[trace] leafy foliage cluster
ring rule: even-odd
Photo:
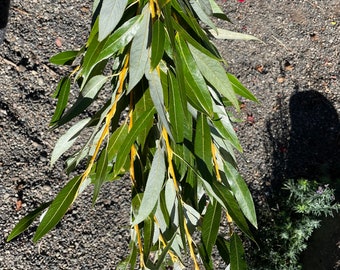
[[[263,239],[260,244],[261,249],[257,254],[257,251],[249,261],[253,261],[252,269],[275,270],[292,270],[301,269],[300,260],[300,255],[307,247],[307,242],[314,230],[320,226],[321,220],[321,216],[331,216],[340,210],[340,203],[334,203],[334,190],[327,185],[323,186],[314,181],[310,181],[303,179],[296,180],[287,180],[284,185],[282,194],[280,194],[279,207],[278,212],[273,214],[272,218],[274,223],[265,228],[259,230],[259,238]]]
[[[228,20],[214,0],[139,0],[94,0],[93,23],[87,42],[80,50],[62,52],[51,58],[51,62],[60,65],[70,65],[73,69],[69,75],[60,80],[54,95],[59,100],[50,124],[53,129],[69,123],[71,127],[57,142],[51,158],[52,164],[63,155],[86,130],[92,133],[81,149],[73,154],[66,162],[67,172],[73,172],[82,161],[86,161],[86,170],[71,179],[52,201],[43,205],[21,220],[9,236],[9,241],[22,232],[44,211],[33,239],[35,243],[57,224],[80,193],[90,184],[94,185],[93,204],[97,201],[101,186],[106,182],[113,182],[128,173],[132,187],[131,228],[130,255],[119,267],[133,270],[138,261],[140,269],[157,269],[169,263],[178,269],[183,268],[183,253],[190,255],[195,269],[199,269],[200,257],[206,269],[214,269],[211,257],[213,247],[217,246],[221,256],[234,269],[245,269],[244,252],[239,235],[235,231],[236,227],[252,240],[251,227],[258,227],[253,201],[246,184],[238,172],[234,150],[243,151],[226,110],[230,105],[239,110],[239,96],[256,102],[255,97],[232,75],[226,72],[224,61],[209,38],[212,34],[218,38],[254,39],[252,37],[216,28],[210,17]],[[94,103],[105,98],[101,90],[110,87],[110,96],[93,116],[85,117],[83,113]],[[76,101],[69,107],[69,95],[72,83],[79,88],[79,95]],[[228,234],[219,234],[219,228],[223,217],[229,225]],[[121,114],[128,109],[128,115],[122,122]],[[198,238],[193,239],[194,233]]]

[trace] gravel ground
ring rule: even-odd
[[[4,43],[0,47],[0,269],[113,269],[127,252],[128,242],[129,180],[121,180],[113,184],[104,186],[95,209],[90,204],[91,189],[84,193],[66,215],[62,222],[37,245],[32,244],[33,229],[9,243],[4,242],[13,227],[26,213],[54,196],[67,180],[61,160],[53,169],[48,165],[53,146],[63,130],[48,132],[48,124],[56,104],[51,97],[59,78],[67,71],[48,63],[49,57],[62,50],[80,47],[87,37],[91,10],[91,1],[41,0],[12,0],[9,23]],[[243,4],[235,0],[219,2],[234,24],[227,24],[228,29],[254,35],[264,42],[214,41],[229,64],[229,69],[259,98],[260,104],[246,102],[240,116],[245,121],[236,127],[245,152],[239,158],[240,168],[252,191],[259,210],[268,208],[267,201],[285,177],[295,178],[322,179],[336,185],[335,179],[340,177],[340,126],[339,122],[340,98],[340,6],[339,0],[321,1],[306,0],[294,1],[286,0],[276,1],[246,0]],[[333,269],[331,265],[327,268],[321,268],[318,256],[308,258],[314,263],[304,269]],[[216,269],[226,268],[217,259]],[[332,262],[340,259],[337,254]],[[336,242],[340,240],[338,233]]]

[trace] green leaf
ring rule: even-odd
[[[128,0],[103,0],[102,2],[102,6],[100,11],[99,20],[99,41],[101,41],[105,39],[115,28],[123,16],[128,2]]]
[[[235,108],[239,109],[238,101],[232,87],[225,70],[222,66],[220,62],[210,57],[198,50],[193,46],[189,44],[189,48],[193,56],[197,63],[197,65],[203,75],[209,82],[219,93],[225,97],[232,103]]]
[[[209,14],[206,13],[206,10],[203,10],[203,8],[201,5],[200,1],[195,0],[191,0],[190,3],[195,12],[201,21],[207,25],[211,28],[217,31],[217,29],[215,25],[211,20],[209,17]]]
[[[162,252],[158,258],[156,265],[151,269],[161,269],[162,264],[172,245],[172,244],[174,241],[176,237],[176,233],[174,233],[172,237],[168,242],[165,247],[162,251]]]
[[[259,102],[258,101],[254,95],[245,87],[243,86],[235,76],[229,73],[227,73],[229,80],[231,83],[235,93],[239,95],[255,102]]]
[[[108,161],[113,161],[120,149],[128,133],[128,125],[126,124],[124,124],[117,129],[116,129],[110,137],[108,144],[108,151],[107,149],[108,155]]]
[[[101,60],[106,59],[110,57],[115,53],[126,46],[133,38],[139,30],[143,17],[142,15],[137,15],[126,22],[120,27],[111,35],[108,38],[105,42],[105,43],[102,49],[97,57],[96,62],[103,61]]]
[[[212,102],[210,94],[208,88],[196,62],[193,57],[185,41],[177,34],[176,39],[183,66],[184,77],[186,88],[186,93],[189,100],[192,101],[193,106],[201,110],[203,109],[206,114],[212,116]]]
[[[54,227],[59,222],[66,212],[75,199],[81,182],[81,176],[76,176],[68,182],[62,190],[58,193],[56,197],[51,204],[38,227],[34,236],[33,241],[36,242]]]
[[[214,120],[211,120],[212,127],[217,129],[223,139],[227,139],[229,143],[231,143],[239,152],[243,151],[239,141],[236,133],[231,123],[228,115],[224,112],[220,113],[216,113],[214,117]]]
[[[202,177],[205,178],[206,174],[210,174],[210,173],[212,169],[212,165],[211,140],[210,129],[205,115],[199,114],[197,121],[195,139],[194,144],[195,154],[198,158],[197,164],[198,168],[199,171],[203,171],[207,170],[207,172],[203,173]]]
[[[51,202],[47,202],[49,203],[45,203],[40,206],[33,211],[28,214],[18,222],[7,238],[6,241],[8,242],[10,241],[19,235],[27,229],[37,217],[38,216],[39,216],[41,212],[51,204]]]
[[[137,84],[141,80],[144,75],[146,66],[149,56],[148,46],[149,44],[149,35],[150,27],[149,29],[150,19],[150,14],[149,5],[147,4],[143,9],[142,13],[143,17],[139,30],[136,34],[132,41],[130,50],[129,73],[129,81],[127,93],[129,93]]]
[[[155,112],[154,108],[149,108],[149,110],[147,111],[137,119],[136,120],[133,126],[126,137],[118,153],[115,166],[114,169],[114,175],[119,175],[129,155],[130,150],[132,145],[135,141],[140,132],[142,132],[145,128],[149,126],[149,122],[153,120],[153,117]]]
[[[87,82],[88,77],[97,64],[106,59],[112,56],[117,52],[124,47],[130,42],[137,32],[139,28],[141,22],[142,16],[135,16],[126,22],[121,26],[112,34],[107,38],[101,42],[98,41],[97,38],[93,38],[86,53],[84,57],[83,66],[81,73],[84,79],[83,84]]]
[[[230,262],[230,255],[229,257],[230,251],[230,243],[226,240],[225,240],[223,236],[219,235],[217,236],[216,245],[217,249],[221,257],[226,264],[229,264]]]
[[[77,139],[80,133],[86,126],[91,120],[91,118],[87,118],[82,120],[81,120],[73,126],[63,135],[59,138],[52,152],[51,157],[51,166],[58,160],[60,156],[68,150],[74,143]]]
[[[250,192],[245,182],[237,170],[229,163],[225,161],[224,164],[224,173],[225,171],[227,181],[230,186],[233,193],[242,211],[245,216],[256,229],[257,227],[257,221],[255,209],[253,200]]]
[[[60,126],[68,122],[80,114],[88,107],[89,107],[96,98],[99,92],[104,85],[108,79],[109,78],[103,75],[98,75],[91,78],[80,93],[77,100],[76,101],[70,109],[64,113],[61,119],[54,125],[59,126]]]
[[[145,189],[140,208],[139,207],[138,214],[132,223],[132,227],[133,226],[140,223],[146,219],[155,207],[162,189],[166,170],[165,163],[164,155],[164,151],[162,148],[158,147],[155,153],[147,180]]]
[[[255,40],[260,41],[259,39],[251,35],[235,32],[220,28],[215,29],[209,29],[209,32],[217,39],[222,39],[239,40]]]
[[[92,203],[94,205],[96,201],[99,194],[100,189],[102,185],[105,181],[107,176],[108,160],[108,153],[107,148],[104,148],[101,153],[99,158],[96,163],[96,173],[94,183],[94,187]]]
[[[237,234],[233,233],[230,240],[230,270],[245,270],[247,269],[247,265],[245,259],[244,249],[241,240]]]
[[[164,100],[163,89],[158,71],[155,69],[151,71],[150,72],[148,68],[145,74],[149,82],[150,94],[158,115],[160,119],[161,123],[165,128],[170,137],[173,139],[173,137],[172,133],[170,129],[169,122],[167,118],[167,113],[164,104]]]
[[[179,87],[177,79],[175,77],[171,71],[169,71],[168,74],[169,95],[170,95],[169,99],[169,103],[171,104],[169,107],[169,113],[170,123],[172,123],[172,129],[175,141],[178,143],[183,142],[184,138],[184,133],[185,121],[186,119],[183,104],[183,94]]]
[[[210,4],[211,4],[212,12],[214,16],[214,17],[231,22],[230,20],[225,14],[215,1],[216,0],[209,0]]]
[[[221,206],[217,201],[213,201],[209,203],[209,204],[203,219],[202,230],[202,241],[204,245],[208,258],[209,256],[210,258],[213,247],[215,244],[220,224],[221,216]]]
[[[65,108],[66,108],[69,96],[70,88],[70,78],[68,77],[63,77],[59,82],[55,92],[54,95],[55,98],[58,98],[57,106],[56,107],[55,112],[50,122],[50,125],[54,125],[60,118],[64,112]]]
[[[143,245],[143,253],[145,258],[148,258],[149,256],[150,251],[152,247],[153,242],[154,228],[155,223],[154,222],[150,217],[148,217],[144,220],[143,225],[143,234],[144,238]]]
[[[241,211],[237,202],[231,193],[227,188],[227,187],[217,181],[214,181],[212,186],[214,193],[212,194],[216,194],[218,198],[218,200],[223,202],[223,206],[226,210],[227,208],[228,213],[231,217],[236,225],[251,239],[254,240],[254,239],[244,216]]]
[[[52,56],[49,60],[50,62],[57,65],[70,65],[72,64],[74,60],[77,56],[79,52],[77,51],[64,51]]]
[[[152,28],[152,32],[151,53],[151,69],[154,69],[159,63],[163,56],[164,51],[165,37],[165,31],[164,26],[160,19],[158,19],[153,23]]]

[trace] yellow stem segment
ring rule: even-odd
[[[170,175],[173,180],[175,188],[177,195],[180,200],[182,205],[184,203],[179,193],[179,189],[172,161],[173,153],[172,148],[171,148],[167,132],[165,128],[163,127],[162,131],[162,135],[164,139],[166,145],[168,157],[168,170]],[[184,225],[185,232],[188,242],[191,257],[194,263],[195,270],[199,270],[199,267],[196,258],[193,245],[193,241],[187,226],[186,220],[185,220],[183,225]]]

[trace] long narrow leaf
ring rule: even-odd
[[[34,242],[36,242],[54,227],[59,222],[66,212],[75,199],[81,182],[81,176],[76,176],[66,184],[64,188],[60,191],[54,200],[51,204],[49,208],[37,229],[33,239]]]
[[[235,233],[232,234],[230,241],[230,270],[246,270],[247,268],[246,261],[245,263],[245,258],[244,249],[241,240],[237,234]]]
[[[210,57],[204,53],[200,51],[193,46],[189,44],[189,48],[193,56],[196,61],[199,68],[203,75],[216,90],[225,97],[232,103],[234,107],[238,109],[239,107],[238,101],[232,87],[225,70],[222,66],[220,62]]]
[[[208,257],[210,257],[213,247],[215,244],[220,224],[221,216],[221,205],[216,201],[214,201],[208,205],[206,213],[203,220],[202,229],[202,239],[205,249],[207,253]]]
[[[255,208],[253,200],[250,192],[245,182],[241,176],[235,168],[228,162],[224,162],[224,171],[226,175],[226,178],[237,201],[243,213],[253,226],[257,229],[257,222]]]
[[[53,114],[52,118],[49,124],[53,126],[61,117],[64,112],[65,108],[66,108],[69,96],[70,88],[70,78],[68,77],[63,77],[59,82],[56,90],[54,96],[56,98],[58,98],[58,100],[54,115]]]
[[[7,238],[6,241],[8,242],[10,241],[19,235],[27,229],[32,223],[41,213],[42,211],[48,207],[51,203],[52,202],[47,202],[49,203],[45,203],[40,206],[33,211],[28,214],[18,222]]]
[[[149,57],[148,53],[149,53],[148,47],[149,43],[149,34],[150,30],[149,28],[150,20],[150,16],[149,5],[146,5],[143,10],[142,15],[143,13],[143,18],[139,30],[136,34],[132,41],[130,51],[129,74],[129,83],[127,93],[128,93],[134,88],[144,75],[146,65]]]
[[[158,200],[160,193],[162,189],[165,175],[166,171],[164,154],[164,150],[160,146],[156,151],[148,177],[141,205],[138,211],[138,215],[137,215],[132,223],[132,226],[138,224],[147,218],[154,208]]]
[[[115,176],[120,174],[124,164],[125,164],[129,154],[132,145],[135,141],[139,133],[143,131],[145,128],[149,126],[148,123],[153,120],[153,117],[155,112],[154,108],[151,108],[147,111],[137,119],[132,128],[126,137],[118,153],[114,170],[114,171]]]
[[[103,0],[102,5],[100,12],[99,19],[99,38],[98,36],[99,41],[101,41],[107,37],[114,29],[117,25],[121,19],[123,15],[128,2],[128,0]]]

